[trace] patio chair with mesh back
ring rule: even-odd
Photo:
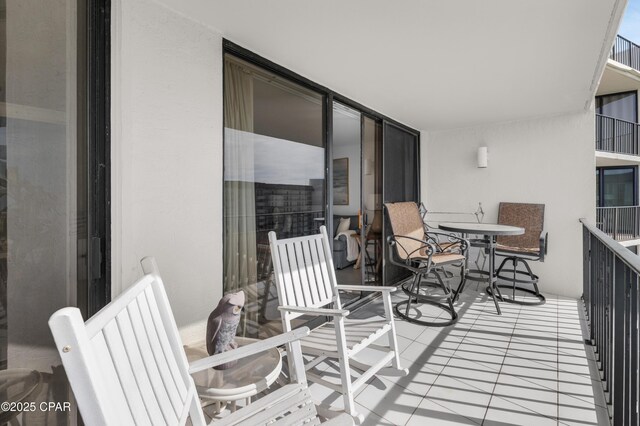
[[[388,237],[390,263],[408,270],[413,274],[413,279],[400,286],[408,296],[408,300],[399,302],[395,307],[396,314],[410,322],[431,326],[446,326],[455,323],[458,317],[453,305],[454,294],[450,285],[450,280],[445,273],[444,266],[460,267],[460,286],[464,282],[465,276],[466,258],[469,245],[466,240],[452,235],[433,231],[425,232],[418,205],[413,202],[385,203],[393,234]],[[444,321],[427,321],[419,319],[422,314],[415,307],[415,303],[420,304],[424,303],[436,306],[449,313],[451,318]],[[427,293],[425,287],[434,287],[438,290],[442,290],[441,294]],[[427,281],[428,275],[433,275],[437,281]],[[438,237],[444,237],[446,241],[438,241]]]
[[[507,292],[502,292],[502,299],[507,302],[531,305],[545,304],[545,297],[538,291],[538,276],[533,273],[528,263],[530,261],[538,261],[543,262],[547,253],[548,234],[544,229],[544,204],[513,203],[501,202],[499,206],[498,224],[502,224],[521,227],[525,229],[525,234],[514,236],[499,236],[497,240],[496,255],[505,257],[498,269],[496,274],[499,279],[510,282],[511,284],[498,284],[499,289],[512,289],[511,297],[506,296]],[[516,291],[526,293],[536,297],[535,301],[528,301],[522,298],[519,301],[516,297]],[[509,262],[513,265],[511,269],[505,269]],[[525,288],[528,284],[533,288]],[[518,268],[520,264],[524,269]]]

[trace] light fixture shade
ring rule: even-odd
[[[485,146],[483,146],[478,148],[477,155],[477,167],[480,168],[487,168],[488,166],[488,148]]]

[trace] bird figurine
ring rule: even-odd
[[[235,293],[228,293],[219,301],[218,305],[211,313],[208,318],[207,325],[206,338],[207,352],[211,355],[220,353],[237,348],[237,344],[234,339],[238,325],[240,320],[241,312],[245,302],[245,293],[241,290]],[[238,361],[232,361],[217,366],[213,369],[222,370],[233,367]]]

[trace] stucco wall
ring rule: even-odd
[[[113,294],[117,294],[142,275],[138,259],[149,255],[156,256],[179,327],[183,328],[206,319],[222,294],[222,41],[219,33],[184,18],[152,1],[144,0],[117,1],[112,2],[113,34],[112,57],[112,193]]]
[[[595,166],[593,138],[594,120],[593,110],[573,114],[439,132],[422,132],[422,199],[431,211],[475,211],[480,201],[486,214],[484,222],[497,221],[498,203],[502,201],[542,203],[546,204],[545,227],[549,233],[549,252],[544,264],[535,263],[533,268],[540,276],[541,291],[578,298],[582,292],[582,247],[581,229],[578,219],[582,217],[595,221]],[[488,146],[488,169],[477,169],[476,155],[478,146]]]

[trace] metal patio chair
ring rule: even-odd
[[[499,208],[498,223],[501,224],[521,227],[525,229],[525,233],[517,236],[501,236],[497,237],[496,255],[505,257],[498,268],[496,274],[499,279],[510,282],[510,285],[502,284],[496,285],[501,289],[512,289],[512,297],[505,297],[506,292],[501,292],[503,301],[527,305],[539,305],[545,303],[545,297],[539,292],[538,285],[539,277],[533,273],[528,262],[533,261],[544,262],[548,247],[548,234],[544,229],[544,204],[536,204],[501,202]],[[516,300],[516,290],[535,296],[537,301]],[[505,268],[511,262],[512,269]],[[532,288],[522,287],[529,284]],[[524,269],[518,268],[521,264]]]
[[[320,424],[307,384],[299,340],[310,333],[307,327],[195,361],[189,365],[160,276],[155,272],[144,276],[85,323],[82,319],[79,309],[68,307],[55,312],[49,320],[49,325],[84,422],[88,425],[185,425],[190,419],[190,424],[198,426],[206,424],[194,381],[190,375],[230,361],[240,359],[285,344],[291,367],[291,382],[271,392],[249,405],[211,424],[215,425]],[[343,414],[323,424],[353,424],[353,418]],[[144,258],[143,269],[158,271],[152,258]]]
[[[444,269],[444,266],[460,267],[460,278],[459,288],[464,282],[469,241],[450,234],[426,230],[417,204],[413,202],[385,203],[393,234],[388,237],[390,263],[408,270],[413,274],[413,279],[400,287],[408,295],[408,299],[397,303],[395,307],[396,314],[408,321],[428,326],[446,326],[455,323],[458,317],[453,305],[454,294],[450,285],[451,273]],[[445,321],[427,321],[419,319],[420,313],[414,305],[424,303],[436,306],[448,312],[451,318]],[[440,294],[427,294],[424,287],[435,287],[443,292]],[[428,275],[433,275],[437,281],[427,281]]]
[[[343,395],[345,411],[361,422],[364,416],[357,414],[354,398],[356,391],[366,385],[367,381],[379,372],[395,375],[406,375],[408,370],[402,369],[392,310],[390,295],[397,288],[391,287],[356,285],[337,285],[331,250],[332,246],[325,226],[320,226],[321,234],[279,240],[274,232],[269,232],[269,237],[284,331],[291,331],[294,320],[304,315],[332,319],[312,331],[310,335],[301,340],[303,353],[314,358],[307,363],[308,371],[326,359],[338,360],[341,381],[338,385],[311,371],[306,372],[309,380],[323,385]],[[349,311],[342,308],[339,290],[382,293],[385,318],[348,319]],[[382,350],[383,355],[374,365],[368,365],[353,358],[368,346]],[[387,335],[388,347],[375,344],[377,340]],[[360,371],[360,376],[353,380],[352,370]]]

